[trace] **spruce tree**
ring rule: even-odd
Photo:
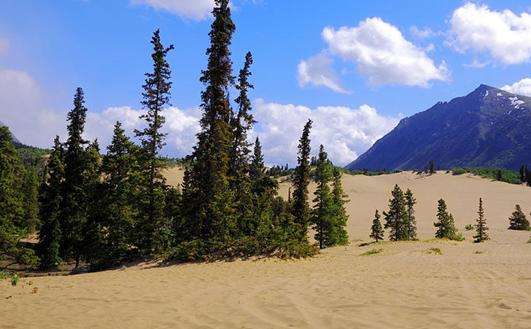
[[[310,216],[310,208],[308,202],[308,186],[310,182],[311,173],[310,172],[310,138],[309,138],[312,121],[308,120],[304,127],[302,135],[299,141],[298,152],[298,165],[293,176],[293,182],[294,192],[293,190],[292,212],[295,222],[299,227],[299,239],[302,241],[307,239],[307,233]]]
[[[138,217],[138,209],[136,200],[139,196],[139,191],[141,187],[138,166],[138,147],[132,143],[125,133],[120,122],[116,122],[111,143],[107,148],[107,152],[102,161],[102,171],[104,179],[102,185],[102,219],[102,229],[107,232],[103,241],[104,257],[101,261],[106,265],[126,258],[134,241],[132,232],[135,225],[135,221]]]
[[[383,226],[387,229],[390,229],[389,237],[391,241],[407,240],[408,227],[406,222],[407,218],[406,201],[402,189],[396,184],[392,192],[392,197],[389,201],[389,208],[388,212],[383,212],[385,221],[385,225]]]
[[[348,244],[348,234],[346,230],[347,220],[348,222],[348,216],[346,212],[345,205],[348,201],[344,193],[341,180],[342,176],[341,171],[335,167],[333,170],[332,193],[332,199],[333,207],[332,205],[333,219],[333,227],[332,231],[331,238],[332,245],[344,245]]]
[[[25,169],[24,175],[23,190],[24,197],[25,221],[29,234],[35,232],[38,227],[39,219],[38,214],[39,210],[38,199],[38,192],[39,186],[37,173],[37,169],[33,166],[30,166]]]
[[[74,108],[69,112],[67,117],[68,123],[68,138],[65,146],[64,161],[65,168],[63,196],[62,200],[61,229],[62,232],[61,253],[63,259],[74,257],[76,261],[76,268],[79,264],[83,246],[83,231],[87,218],[87,192],[84,185],[85,181],[84,177],[86,166],[86,154],[84,145],[88,143],[82,138],[86,117],[87,107],[86,109],[84,95],[82,88],[77,88],[74,100]]]
[[[135,134],[141,141],[141,152],[139,162],[144,188],[140,200],[141,212],[137,227],[138,246],[145,255],[160,251],[161,243],[161,237],[158,230],[165,226],[164,209],[165,197],[164,193],[165,185],[164,178],[160,173],[163,163],[159,156],[159,152],[165,144],[165,134],[161,132],[165,119],[162,114],[163,107],[168,105],[172,83],[170,82],[171,72],[170,67],[166,59],[168,52],[174,49],[173,45],[166,47],[161,43],[160,30],[155,30],[151,42],[153,49],[151,56],[153,64],[153,71],[145,74],[141,104],[147,112],[140,117],[148,124],[143,130],[136,130]]]
[[[375,212],[375,216],[371,227],[371,231],[370,238],[374,239],[376,243],[384,239],[384,233],[382,225],[380,219],[381,217],[377,209]]]
[[[510,224],[509,229],[512,230],[530,230],[530,224],[526,217],[524,213],[521,209],[520,205],[517,204],[515,207],[515,211],[514,211],[509,219]]]
[[[249,172],[249,156],[251,152],[250,145],[247,140],[248,133],[254,122],[251,112],[251,103],[248,96],[249,90],[254,87],[248,82],[251,75],[250,68],[253,61],[251,53],[249,51],[245,58],[244,66],[240,71],[236,88],[239,92],[239,96],[235,99],[238,106],[238,114],[232,118],[233,141],[231,147],[229,169],[229,175],[231,188],[235,196],[235,205],[238,215],[238,221],[241,233],[245,235],[252,235],[255,228],[255,222],[252,218],[252,209],[248,206],[251,202]]]
[[[331,236],[334,224],[333,202],[329,184],[331,179],[331,170],[328,158],[323,146],[321,144],[318,157],[316,161],[316,166],[315,178],[317,185],[316,191],[314,193],[315,197],[313,201],[314,205],[311,221],[313,224],[316,232],[315,236],[315,240],[318,241],[320,249],[327,247],[332,245]]]
[[[455,240],[457,235],[457,231],[456,230],[453,216],[448,212],[446,202],[442,199],[438,200],[437,221],[433,224],[437,229],[436,234],[435,232],[435,237],[441,239],[446,238],[451,240]]]
[[[57,268],[61,261],[60,254],[61,232],[61,225],[60,221],[62,201],[64,195],[63,191],[64,169],[64,151],[57,135],[54,141],[54,146],[45,167],[39,193],[39,202],[40,204],[39,213],[42,223],[39,233],[39,243],[37,248],[40,259],[40,267],[45,270]]]
[[[23,181],[23,167],[20,159],[12,141],[12,136],[8,128],[4,126],[0,126],[0,260],[7,258],[17,258],[20,254],[22,250],[19,244],[19,240],[26,234],[24,216],[24,196],[20,188]]]
[[[479,243],[488,240],[489,238],[487,231],[488,231],[488,228],[486,224],[486,220],[484,216],[483,202],[481,198],[479,200],[478,217],[476,225],[476,234],[474,237],[474,241],[475,243]]]
[[[411,190],[407,189],[405,194],[406,208],[406,218],[405,222],[407,239],[410,240],[416,240],[417,238],[416,218],[415,217],[414,205],[416,204],[416,199],[415,199]]]
[[[519,170],[519,174],[520,180],[522,183],[526,183],[527,180],[526,177],[527,166],[522,164]]]
[[[228,0],[216,0],[213,12],[214,19],[211,26],[210,37],[210,45],[206,52],[208,59],[208,66],[202,73],[200,80],[205,86],[201,96],[202,100],[201,106],[203,113],[200,121],[201,129],[197,136],[198,142],[192,155],[192,162],[187,187],[188,191],[183,191],[183,195],[192,202],[187,205],[188,209],[189,222],[199,227],[196,229],[203,240],[221,247],[233,240],[236,228],[234,212],[234,197],[229,185],[229,171],[231,146],[233,139],[233,132],[231,123],[232,111],[230,105],[228,91],[233,81],[230,46],[235,27],[231,17],[231,11]]]

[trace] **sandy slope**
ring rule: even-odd
[[[351,246],[327,249],[315,258],[298,261],[265,260],[207,264],[193,264],[163,268],[137,267],[114,271],[65,277],[24,278],[16,288],[5,282],[0,283],[0,328],[468,328],[531,328],[531,244],[526,243],[531,233],[506,231],[508,216],[517,202],[529,213],[531,209],[531,188],[494,182],[473,177],[439,174],[429,177],[420,177],[407,172],[377,177],[349,176],[344,177],[345,188],[352,201],[349,206]],[[429,239],[434,231],[432,224],[438,198],[445,197],[461,231],[465,224],[474,222],[477,198],[483,196],[492,240],[479,246],[470,242],[471,232],[466,232],[466,242],[416,242],[388,243],[359,247],[361,240],[366,241],[374,209],[385,209],[390,190],[395,183],[413,189],[419,202],[417,209],[418,226],[421,239]],[[382,248],[384,252],[371,256],[361,256],[363,252],[373,248]],[[441,248],[443,255],[428,254],[428,248]],[[282,193],[287,194],[287,186],[282,185]]]

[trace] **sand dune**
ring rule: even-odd
[[[0,328],[360,328],[529,328],[531,323],[531,243],[526,243],[531,233],[507,231],[507,219],[517,202],[528,214],[531,210],[531,188],[506,184],[468,176],[453,176],[441,173],[427,177],[406,173],[373,177],[345,175],[343,185],[352,202],[348,206],[351,243],[348,247],[329,248],[314,258],[300,261],[260,260],[158,267],[147,264],[120,270],[64,277],[25,278],[14,288],[6,281],[0,283]],[[463,242],[432,241],[389,243],[359,247],[361,241],[366,241],[374,209],[385,210],[391,189],[395,183],[413,190],[418,201],[417,212],[418,229],[421,240],[431,239],[437,199],[445,198],[460,230],[464,232],[464,225],[475,223],[478,197],[484,197],[486,214],[492,240],[478,245],[471,242],[472,232],[465,232],[467,240]],[[372,248],[381,248],[383,252],[370,256],[360,255]],[[178,184],[177,172],[171,172],[169,182]],[[429,248],[440,248],[442,255],[429,253]],[[286,195],[289,187],[282,183],[281,194]]]

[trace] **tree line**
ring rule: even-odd
[[[86,262],[94,271],[134,259],[160,257],[167,260],[185,261],[221,259],[262,255],[284,257],[303,257],[315,254],[319,250],[309,239],[310,228],[314,229],[318,247],[323,248],[347,243],[345,198],[341,183],[341,172],[334,168],[321,145],[318,161],[315,165],[317,189],[312,207],[308,189],[312,176],[310,162],[310,145],[311,119],[304,126],[298,149],[298,164],[291,174],[293,194],[287,201],[278,195],[279,184],[265,165],[260,141],[257,137],[253,145],[247,141],[254,122],[249,93],[254,88],[251,82],[253,58],[249,51],[237,77],[233,76],[230,46],[235,29],[228,0],[216,0],[210,34],[210,45],[206,52],[209,61],[199,80],[203,83],[200,128],[192,154],[183,163],[185,173],[181,189],[168,186],[162,173],[167,161],[160,154],[165,142],[163,108],[169,105],[172,87],[171,72],[167,56],[175,47],[163,45],[159,29],[152,36],[152,70],[145,74],[141,103],[145,113],[141,117],[145,124],[143,129],[135,130],[136,143],[127,136],[120,122],[116,122],[111,143],[103,155],[97,140],[88,141],[83,138],[87,112],[84,92],[80,87],[76,90],[72,107],[67,116],[68,138],[63,142],[57,136],[42,172],[35,194],[38,199],[38,214],[41,220],[36,250],[41,270],[56,269],[62,262],[72,262],[77,267]],[[32,252],[20,245],[20,239],[28,231],[18,230],[25,216],[22,198],[14,197],[22,181],[17,155],[12,149],[12,139],[7,128],[1,128],[0,137],[2,151],[0,161],[0,187],[5,189],[0,197],[1,222],[0,231],[1,253],[7,257],[6,247]],[[233,101],[228,94],[231,89],[237,90]]]

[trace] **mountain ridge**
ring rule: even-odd
[[[401,120],[393,130],[379,140],[366,152],[345,167],[352,170],[392,170],[423,169],[432,159],[438,168],[447,169],[454,167],[500,167],[510,169],[518,169],[521,164],[531,163],[531,98],[515,94],[483,84],[467,95],[455,98],[447,102],[439,102],[430,108]]]

